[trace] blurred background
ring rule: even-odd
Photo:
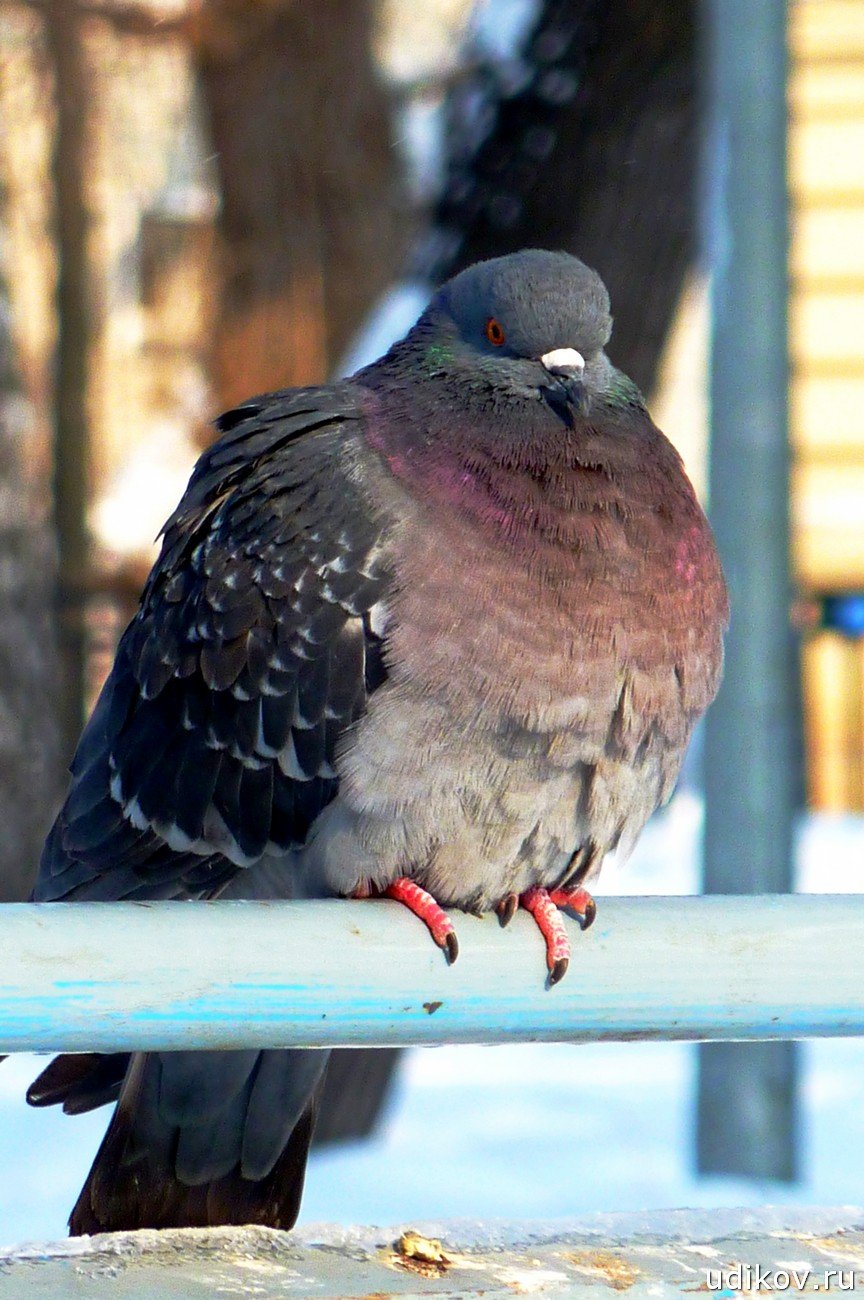
[[[25,898],[72,750],[156,551],[155,536],[179,497],[217,411],[259,391],[324,380],[374,357],[413,322],[434,284],[469,262],[528,245],[570,249],[599,270],[610,289],[616,324],[609,355],[645,390],[655,419],[680,449],[714,521],[730,574],[734,611],[728,688],[669,808],[655,819],[623,877],[611,870],[598,893],[861,889],[864,844],[864,0],[391,0],[0,0],[0,897]],[[529,1216],[668,1205],[860,1200],[864,1144],[864,1048],[855,1042],[690,1049],[676,1044],[440,1050],[372,1057],[346,1103],[335,1086],[310,1174],[304,1217],[369,1222],[448,1214]],[[34,1063],[18,1058],[0,1069],[0,1241],[60,1235],[108,1114],[76,1120],[26,1110],[22,1097]],[[760,397],[771,418],[724,422],[731,391]],[[762,709],[783,713],[782,747],[767,724],[767,753],[754,741]],[[708,789],[706,874],[702,874],[703,785]],[[756,343],[731,365],[755,319]],[[741,811],[741,784],[760,793]],[[728,776],[731,753],[747,781]],[[734,552],[749,537],[752,564]],[[767,834],[744,833],[750,816]]]

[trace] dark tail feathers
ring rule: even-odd
[[[134,1053],[120,1085],[123,1058],[69,1057],[55,1059],[30,1088],[27,1098],[38,1106],[62,1102],[65,1109],[79,1112],[108,1101],[119,1088],[119,1103],[70,1218],[71,1235],[131,1229],[254,1223],[285,1229],[292,1227],[299,1211],[306,1166],[328,1054],[324,1051],[282,1051]]]

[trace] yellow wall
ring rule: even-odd
[[[790,344],[792,361],[791,432],[795,456],[793,475],[794,563],[802,587],[817,592],[864,587],[864,0],[795,0],[790,6],[790,178],[792,209]],[[804,695],[811,804],[822,809],[864,809],[864,646],[825,632],[810,637],[804,647]]]

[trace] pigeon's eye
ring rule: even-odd
[[[485,334],[487,339],[493,346],[500,347],[505,343],[505,332],[498,320],[493,317],[487,321],[485,328]]]

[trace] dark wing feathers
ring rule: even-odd
[[[367,664],[367,645],[376,659],[380,650],[366,614],[384,593],[388,576],[374,556],[380,528],[343,465],[359,415],[351,388],[345,385],[270,395],[247,403],[216,422],[224,436],[199,460],[183,499],[165,527],[162,551],[145,588],[140,609],[121,640],[116,662],[76,753],[69,796],[46,843],[35,898],[202,897],[221,889],[239,867],[303,843],[311,823],[336,792],[334,758],[339,735],[359,716],[380,675]]]

